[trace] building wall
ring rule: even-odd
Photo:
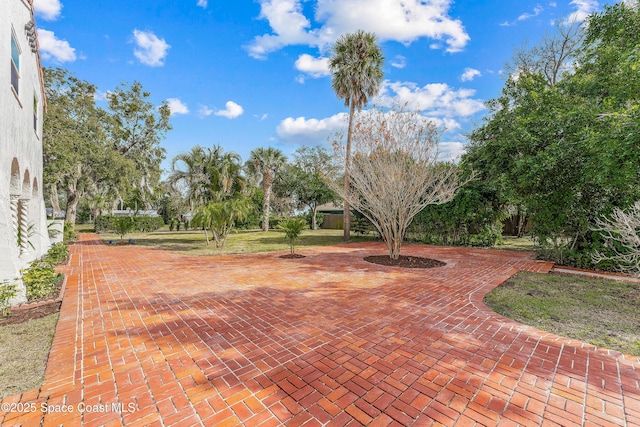
[[[26,28],[27,24],[34,21],[31,0],[0,0],[0,281],[18,279],[21,270],[35,259],[45,254],[49,247],[43,191],[42,176],[43,169],[42,134],[43,110],[46,101],[43,92],[42,76],[34,28]],[[11,49],[12,33],[19,48],[19,79],[17,92],[12,88]],[[24,292],[17,300],[24,300]],[[19,246],[19,235],[23,237]]]

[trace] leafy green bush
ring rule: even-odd
[[[61,264],[65,262],[69,255],[68,246],[64,244],[60,243],[51,247],[45,256],[45,259],[55,265]]]
[[[0,283],[0,315],[4,317],[8,316],[11,312],[11,308],[8,302],[17,295],[17,286],[5,280]]]
[[[74,224],[73,224],[69,222],[65,222],[64,224],[64,228],[63,241],[66,242],[73,242],[77,241],[78,236],[77,233],[74,228]]]
[[[309,228],[312,228],[313,217],[313,213],[310,209],[306,211],[302,217],[304,219],[307,221]],[[319,227],[322,225],[324,217],[324,213],[317,212],[316,215],[316,226]]]
[[[369,219],[367,218],[361,213],[357,211],[352,211],[351,231],[358,235],[364,235],[375,229],[375,228]]]
[[[131,232],[134,228],[134,224],[132,218],[127,216],[117,217],[114,222],[115,232],[120,235],[121,241],[127,233]]]
[[[460,189],[452,201],[445,204],[428,206],[419,213],[414,218],[409,231],[421,241],[428,244],[466,246],[493,246],[501,239],[503,222],[507,215],[500,192],[495,188],[485,183],[472,181]]]
[[[49,261],[43,260],[37,260],[32,263],[29,268],[22,270],[22,279],[26,289],[26,295],[28,300],[32,300],[51,296],[55,292],[57,281],[61,278],[61,274],[56,273],[53,265]]]
[[[144,216],[136,216],[128,217],[132,225],[130,232],[151,232],[160,229],[164,224],[164,220],[162,217]],[[117,232],[117,222],[119,218],[125,218],[125,217],[109,215],[102,215],[95,218],[94,223],[95,230],[97,233],[104,232]]]
[[[285,218],[270,217],[269,220],[269,229],[275,229],[279,228],[280,223],[286,220]]]

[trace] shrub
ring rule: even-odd
[[[275,229],[279,228],[279,224],[284,221],[285,221],[285,218],[270,217],[269,220],[269,228],[271,229]]]
[[[66,242],[73,242],[77,241],[78,236],[77,233],[74,228],[74,224],[73,224],[69,222],[65,222],[64,224],[64,228],[63,241]]]
[[[33,261],[30,267],[23,271],[22,279],[26,289],[26,295],[28,300],[32,300],[50,296],[55,292],[57,283],[61,276],[62,275],[56,273],[54,267],[49,261],[43,260]]]
[[[17,295],[17,287],[16,285],[5,280],[0,283],[0,315],[4,317],[8,316],[11,312],[11,308],[8,302]]]
[[[68,246],[64,244],[60,243],[51,247],[45,256],[45,259],[55,265],[61,264],[65,262],[69,255]]]
[[[122,217],[117,217],[114,222],[114,231],[120,235],[120,240],[122,240],[126,234],[132,231],[134,227],[133,222],[131,218],[132,217],[124,216]]]
[[[310,209],[303,213],[305,214],[301,217],[306,220],[309,227],[310,228],[312,228],[313,218],[313,213]],[[319,227],[322,225],[324,217],[324,213],[318,212],[316,214],[316,226]]]
[[[164,221],[162,217],[146,216],[133,216],[131,217],[125,217],[130,219],[132,226],[131,232],[150,232],[158,230],[164,225]],[[117,227],[116,223],[118,219],[124,217],[109,215],[102,215],[95,218],[94,223],[95,230],[97,233],[104,232],[116,232]]]
[[[507,212],[503,205],[499,191],[492,187],[476,181],[472,181],[461,188],[453,200],[446,204],[428,206],[416,215],[409,230],[417,239],[427,244],[465,246],[492,246],[501,240],[503,221],[507,216]]]

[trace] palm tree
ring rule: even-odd
[[[210,230],[218,248],[224,247],[228,234],[235,225],[236,221],[246,219],[253,207],[248,200],[244,198],[237,198],[223,201],[224,202],[210,202],[206,205],[197,207],[192,221],[192,225],[197,228],[202,227],[206,237],[207,246],[209,243],[208,230]]]
[[[269,225],[269,212],[270,200],[273,182],[278,169],[284,165],[287,159],[279,149],[269,148],[257,148],[251,151],[249,160],[247,162],[247,167],[250,173],[262,176],[262,188],[264,193],[262,227],[262,231],[268,231]]]
[[[206,171],[207,159],[207,152],[203,147],[196,145],[187,153],[180,153],[173,158],[171,165],[171,173],[168,178],[168,182],[175,190],[180,184],[186,192],[185,195],[190,208],[194,209],[196,205],[201,205],[205,204],[205,195],[204,188],[206,188],[208,181],[208,176]]]
[[[175,156],[171,166],[172,172],[167,181],[175,188],[181,184],[186,190],[186,195],[190,208],[204,205],[210,201],[218,202],[234,196],[243,193],[246,187],[246,180],[242,174],[242,166],[241,157],[235,152],[225,152],[220,145],[205,149],[197,145],[188,153],[182,153]]]
[[[329,62],[329,67],[332,74],[332,88],[338,97],[345,100],[345,106],[349,106],[349,119],[346,148],[345,175],[345,180],[344,184],[345,194],[349,194],[350,182],[350,167],[351,139],[353,127],[353,118],[355,110],[367,105],[369,98],[375,96],[379,91],[383,78],[383,69],[384,58],[381,48],[377,45],[376,34],[359,30],[355,32],[343,35],[337,40],[332,49],[333,54]],[[344,204],[344,240],[348,242],[350,235],[349,202],[345,199]]]
[[[220,144],[209,151],[210,155],[210,190],[213,200],[218,201],[240,194],[244,194],[247,186],[247,180],[242,174],[242,159],[238,153],[232,151],[227,153],[226,154]]]

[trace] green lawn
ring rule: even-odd
[[[203,231],[170,231],[166,229],[162,229],[155,232],[145,233],[130,233],[125,236],[125,241],[132,238],[137,245],[158,247],[183,254],[194,255],[212,255],[249,253],[287,250],[288,246],[284,238],[284,232],[279,230],[273,230],[266,232],[258,230],[238,230],[229,234],[226,244],[223,248],[216,248],[213,240],[207,246]],[[296,244],[296,251],[303,251],[305,247],[329,245],[342,243],[342,230],[305,230]],[[99,234],[103,241],[119,242],[120,238],[117,234],[111,233]],[[371,236],[352,237],[351,242],[373,241],[375,237]]]
[[[567,275],[520,272],[485,296],[485,303],[496,312],[524,324],[562,336],[571,338],[636,356],[640,356],[640,285],[635,283],[586,278]]]

